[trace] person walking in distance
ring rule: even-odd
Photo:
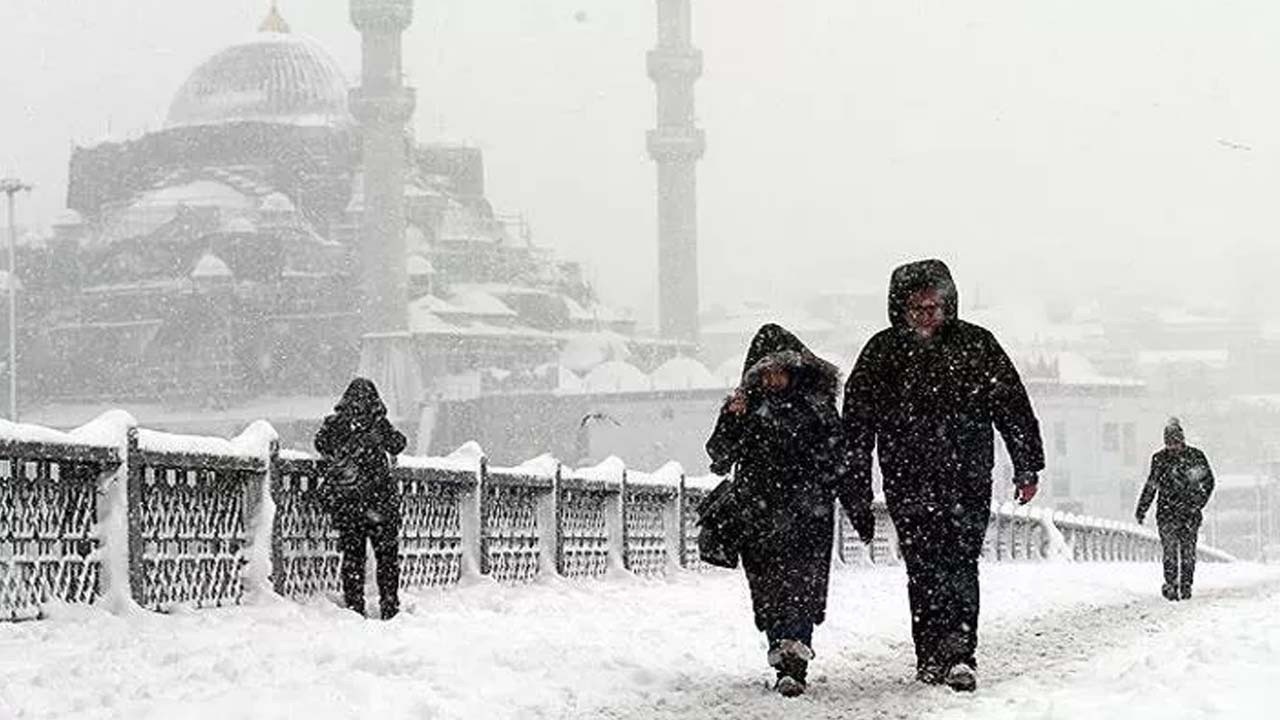
[[[1162,546],[1164,581],[1162,595],[1171,602],[1191,598],[1196,561],[1196,544],[1203,511],[1214,489],[1215,479],[1205,454],[1199,449],[1186,445],[1184,431],[1178,418],[1171,418],[1164,429],[1165,447],[1153,455],[1149,475],[1139,499],[1135,515],[1137,522],[1142,524],[1153,501],[1157,502],[1157,524]]]
[[[1015,498],[1024,505],[1035,496],[1044,458],[1039,424],[1017,370],[990,331],[958,318],[958,294],[948,267],[936,259],[899,266],[892,274],[889,293],[889,327],[872,337],[863,349],[846,384],[844,404],[850,471],[855,483],[869,488],[873,450],[881,466],[884,493],[906,568],[918,680],[930,684],[946,684],[959,692],[976,689],[976,654],[979,610],[979,558],[990,517],[995,428],[1001,433],[1012,460]]]
[[[769,644],[767,660],[777,673],[775,690],[786,697],[805,692],[808,662],[813,659],[812,640],[814,627],[825,618],[834,529],[834,501],[837,496],[863,542],[870,542],[875,530],[870,485],[859,494],[847,481],[843,435],[836,399],[839,383],[837,368],[814,355],[796,336],[777,325],[767,324],[758,331],[748,351],[741,383],[724,404],[707,447],[712,471],[722,475],[735,472],[724,503],[716,513],[728,516],[751,594],[756,628],[765,633]]]
[[[366,542],[372,542],[375,558],[382,619],[390,619],[398,613],[400,502],[399,490],[391,476],[389,458],[400,454],[406,447],[406,437],[392,426],[373,381],[357,377],[350,384],[331,415],[326,417],[314,440],[315,448],[327,463],[324,475],[324,497],[334,525],[339,534],[339,548],[342,554],[341,577],[345,606],[363,615],[365,611],[364,595]]]

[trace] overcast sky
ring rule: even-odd
[[[704,50],[706,71],[697,88],[700,120],[710,145],[699,171],[703,305],[754,296],[791,297],[811,291],[882,290],[893,263],[925,254],[950,259],[964,288],[994,298],[1134,284],[1164,292],[1224,297],[1233,267],[1264,277],[1276,266],[1280,183],[1280,2],[1266,0],[695,0],[695,41]],[[417,137],[468,141],[485,149],[490,196],[500,211],[525,213],[540,242],[586,264],[606,298],[649,314],[655,278],[654,168],[644,153],[644,131],[653,125],[654,94],[643,60],[655,37],[654,0],[417,0],[417,18],[406,40],[407,70],[418,91]],[[173,93],[201,59],[251,34],[266,11],[267,0],[3,0],[0,4],[0,173],[17,172],[40,187],[23,211],[48,224],[63,205],[70,143],[130,137],[160,126]],[[321,40],[353,78],[358,74],[359,37],[347,22],[347,0],[280,0],[292,28]]]

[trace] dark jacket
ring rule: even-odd
[[[1153,455],[1149,476],[1139,499],[1136,515],[1139,519],[1145,516],[1153,500],[1157,501],[1157,521],[1162,524],[1173,522],[1191,522],[1198,524],[1202,518],[1202,509],[1207,503],[1215,487],[1215,479],[1207,458],[1201,450],[1187,445],[1180,448],[1165,448]]]
[[[391,477],[389,458],[403,452],[406,446],[405,436],[393,427],[386,415],[386,409],[373,383],[361,377],[352,381],[331,415],[326,417],[314,440],[315,447],[331,468],[341,465],[354,468],[355,475],[350,486],[329,494],[337,504],[332,510],[338,516],[359,515],[370,510],[399,517],[399,491]],[[331,472],[326,475],[326,482],[332,485],[344,484]]]
[[[741,521],[743,565],[751,587],[757,627],[764,631],[777,624],[799,620],[817,623],[824,619],[834,528],[834,500],[838,495],[851,515],[870,517],[871,496],[856,494],[845,473],[843,439],[836,403],[838,369],[814,355],[794,335],[772,323],[761,328],[748,351],[741,388],[747,395],[747,410],[739,415],[723,408],[707,447],[713,471],[723,474],[735,468],[731,506]],[[784,368],[792,379],[786,391],[766,392],[760,381],[761,372],[769,365]]]
[[[890,327],[873,336],[863,350],[845,388],[844,419],[848,440],[850,472],[856,485],[870,488],[872,452],[876,451],[884,479],[884,492],[891,511],[956,502],[981,503],[989,501],[994,460],[993,426],[1000,431],[1012,460],[1016,477],[1028,484],[1045,465],[1038,421],[1016,369],[991,332],[958,318],[958,294],[948,268],[940,261],[928,260],[899,267],[892,275],[889,294]],[[929,287],[941,291],[946,320],[932,340],[921,340],[907,323],[906,304],[911,294]]]

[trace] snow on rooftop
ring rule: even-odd
[[[560,355],[559,363],[576,372],[588,372],[600,364],[611,361],[625,361],[631,357],[628,338],[613,331],[583,332],[562,332],[555,335],[564,340]]]
[[[518,313],[512,309],[492,294],[478,289],[468,288],[470,289],[457,289],[448,299],[451,305],[468,314],[487,317],[517,317]]]
[[[1218,369],[1225,368],[1229,363],[1229,351],[1225,349],[1212,349],[1208,350],[1194,349],[1170,350],[1142,351],[1138,353],[1138,364],[1143,365],[1162,365],[1185,364],[1204,365]]]
[[[678,390],[722,388],[727,386],[697,360],[689,357],[677,356],[665,362],[651,374],[651,380],[654,390]]]
[[[199,180],[189,183],[162,188],[144,193],[133,205],[137,207],[173,207],[178,205],[195,206],[207,206],[253,210],[255,203],[243,193],[227,184],[210,180]]]
[[[417,277],[435,275],[436,271],[433,265],[423,256],[415,253],[408,256],[406,263],[407,274],[411,277]]]
[[[622,361],[608,361],[597,366],[588,374],[585,380],[585,390],[590,393],[639,392],[647,391],[652,389],[652,384],[649,377],[633,365]]]

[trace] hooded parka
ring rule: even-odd
[[[326,417],[314,440],[315,448],[328,463],[325,478],[333,524],[339,533],[339,545],[343,555],[341,576],[346,606],[363,614],[366,540],[372,543],[377,563],[377,577],[383,619],[398,613],[400,501],[399,491],[391,475],[389,458],[404,451],[407,439],[391,424],[373,381],[357,377],[350,384],[331,415]]]
[[[887,506],[896,528],[907,573],[917,659],[923,677],[934,677],[956,663],[975,664],[979,593],[977,564],[990,514],[995,429],[1001,433],[1013,462],[1015,482],[1034,484],[1045,463],[1039,426],[1023,384],[1010,359],[990,332],[958,318],[958,293],[948,268],[941,261],[927,260],[898,267],[891,277],[888,305],[890,327],[872,336],[858,359],[845,388],[844,421],[848,440],[849,470],[855,485],[867,492],[872,482],[872,452],[879,460]],[[912,296],[923,290],[936,290],[945,318],[932,337],[923,337],[910,326],[907,307]]]
[[[733,469],[732,512],[739,513],[742,563],[751,589],[756,627],[774,637],[785,637],[788,629],[820,624],[825,616],[834,527],[834,500],[838,496],[852,518],[870,518],[870,487],[859,495],[849,483],[844,462],[844,440],[837,411],[838,369],[814,355],[798,338],[778,325],[770,324],[759,329],[747,354],[740,389],[746,396],[745,412],[733,413],[726,402],[707,446],[713,472],[724,475]],[[786,390],[767,391],[761,378],[768,368],[784,369],[790,379]]]

